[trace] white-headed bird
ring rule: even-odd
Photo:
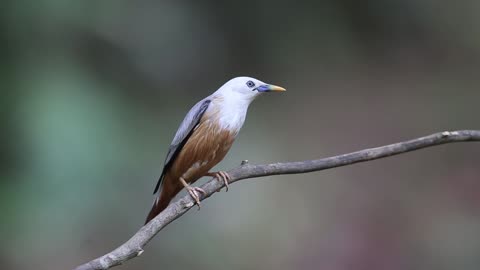
[[[282,87],[271,85],[250,77],[238,77],[230,80],[212,94],[197,103],[187,114],[176,133],[167,153],[162,172],[154,190],[155,200],[146,220],[147,223],[166,208],[175,195],[185,188],[200,207],[199,193],[205,193],[201,188],[189,186],[203,176],[212,176],[224,182],[228,190],[229,175],[225,172],[209,172],[211,168],[220,162],[226,155],[243,125],[249,105],[256,97],[265,92],[286,91]]]

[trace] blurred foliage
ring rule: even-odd
[[[6,0],[0,11],[0,86],[3,92],[0,101],[0,209],[2,213],[0,260],[1,269],[67,269],[110,250],[129,238],[141,225],[152,201],[151,193],[173,133],[189,107],[234,76],[247,75],[288,88],[286,95],[264,96],[252,105],[244,128],[229,156],[218,166],[227,170],[245,159],[255,163],[317,158],[398,141],[448,129],[479,129],[478,117],[480,50],[480,2],[411,0],[241,1],[20,1]],[[260,269],[478,269],[480,265],[480,191],[479,146],[474,143],[443,146],[378,161],[317,173],[243,182],[207,201],[200,212],[194,211],[167,227],[152,241],[143,257],[127,263],[122,269]]]

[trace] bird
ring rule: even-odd
[[[224,158],[231,147],[240,130],[244,123],[249,105],[258,96],[267,92],[282,92],[287,90],[282,87],[265,83],[252,77],[240,76],[228,81],[216,91],[193,106],[182,121],[172,141],[165,159],[162,171],[154,190],[154,200],[153,205],[146,218],[145,225],[166,208],[170,202],[184,187],[200,209],[200,194],[205,195],[205,191],[198,187],[191,187],[193,183],[202,177],[207,176],[213,177],[224,182],[228,192],[228,181],[230,177],[225,171],[211,172],[209,171]]]

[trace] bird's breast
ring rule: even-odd
[[[218,111],[211,110],[206,112],[188,140],[183,147],[176,159],[173,163],[170,172],[176,177],[182,177],[188,182],[193,182],[206,174],[209,170],[223,159],[232,145],[239,130],[226,128],[219,123]]]
[[[240,100],[236,99],[232,100],[232,98],[220,96],[212,97],[212,102],[210,106],[205,113],[204,117],[219,126],[221,129],[228,130],[236,135],[240,130],[245,120],[249,104],[248,102],[244,102]]]

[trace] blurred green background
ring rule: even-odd
[[[190,107],[234,76],[247,75],[288,88],[282,95],[264,95],[251,105],[245,126],[228,156],[217,168],[228,170],[247,158],[252,163],[304,160],[329,156],[417,137],[444,130],[480,128],[478,114],[480,95],[480,2],[411,0],[239,1],[20,1],[6,0],[0,10],[0,86],[2,90],[0,146],[1,269],[69,269],[105,253],[127,240],[142,224],[152,202],[152,191],[174,132]],[[322,172],[243,181],[205,201],[201,211],[191,211],[159,233],[140,258],[134,259],[118,269],[437,269],[480,269],[480,144],[474,143],[440,146],[395,157]]]

